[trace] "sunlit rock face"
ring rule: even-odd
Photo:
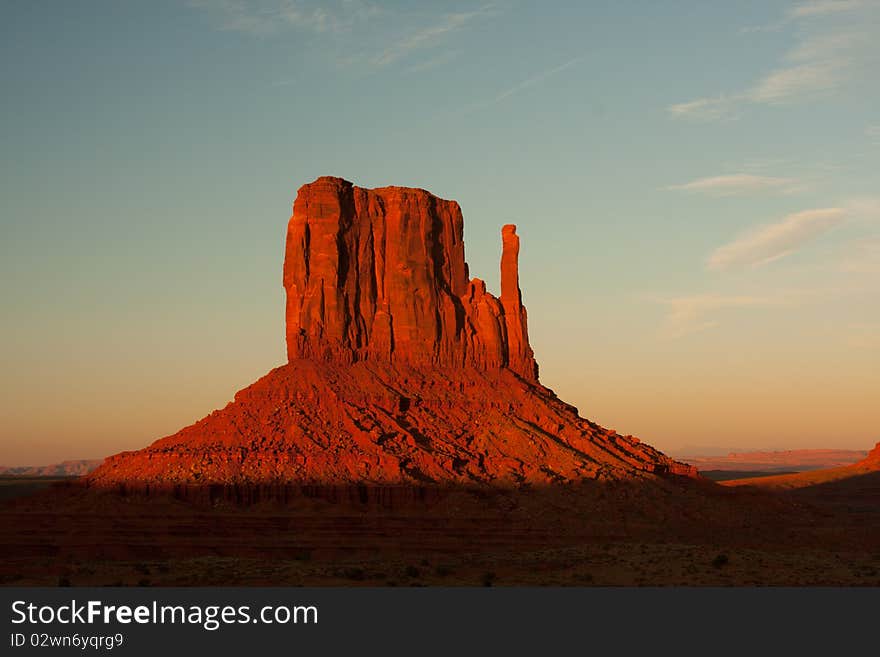
[[[489,294],[482,279],[470,278],[464,252],[462,212],[457,202],[439,199],[425,190],[396,187],[366,190],[339,178],[323,177],[299,189],[287,231],[283,281],[287,293],[286,322],[288,362],[236,394],[234,401],[190,426],[139,451],[113,455],[87,479],[91,486],[140,487],[233,485],[247,500],[262,485],[479,485],[502,486],[546,485],[583,480],[605,481],[635,479],[660,485],[667,475],[697,476],[695,468],[672,460],[634,437],[621,435],[590,422],[538,381],[538,367],[528,340],[527,321],[518,281],[519,237],[513,224],[502,227],[501,298]]]
[[[464,253],[462,212],[457,202],[440,199],[424,190],[398,187],[365,190],[341,179],[324,177],[300,188],[288,227],[284,268],[284,284],[287,294],[287,350],[289,359],[308,358],[344,363],[373,359],[417,365],[474,366],[481,369],[507,368],[529,381],[537,381],[537,366],[528,340],[526,312],[522,304],[518,278],[519,237],[513,224],[502,229],[501,299],[488,293],[481,279],[470,279]]]

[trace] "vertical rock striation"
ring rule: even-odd
[[[528,339],[526,308],[522,305],[521,292],[519,286],[518,261],[520,244],[515,225],[509,224],[502,227],[501,292],[501,302],[504,313],[507,336],[507,363],[510,368],[530,380],[537,380],[538,376],[537,364]]]
[[[530,346],[518,275],[519,238],[513,225],[502,227],[501,298],[489,294],[482,279],[470,278],[464,257],[462,213],[457,203],[440,199],[423,190],[394,187],[366,190],[338,178],[324,177],[300,188],[288,226],[284,267],[288,361],[235,395],[234,401],[192,425],[141,450],[112,456],[86,479],[90,486],[152,491],[194,489],[198,495],[212,494],[217,485],[240,500],[259,500],[265,486],[273,495],[286,486],[501,486],[546,485],[563,482],[633,480],[660,486],[665,475],[697,476],[695,468],[676,462],[631,436],[619,435],[585,419],[538,382],[538,368]]]
[[[413,365],[475,366],[482,369],[508,368],[529,381],[537,381],[537,366],[528,341],[526,311],[522,304],[518,280],[519,239],[512,224],[503,228],[502,289],[501,300],[487,292],[483,281],[470,278],[464,256],[462,212],[457,202],[439,199],[425,190],[395,187],[366,190],[339,178],[323,177],[299,189],[288,226],[284,268],[284,285],[287,295],[286,326],[288,360],[306,358],[345,363],[377,359]]]

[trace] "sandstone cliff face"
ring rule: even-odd
[[[501,298],[489,294],[483,281],[470,278],[464,256],[462,213],[457,203],[437,198],[424,190],[390,187],[366,191],[338,178],[321,178],[299,190],[288,226],[283,279],[287,294],[286,335],[289,362],[238,393],[230,405],[142,450],[110,457],[86,482],[100,487],[233,486],[239,491],[255,485],[471,485],[516,486],[578,481],[635,479],[657,482],[662,475],[698,476],[694,467],[674,461],[631,436],[618,435],[585,419],[538,382],[538,369],[529,341],[518,277],[519,238],[513,225],[502,227]]]
[[[484,370],[506,367],[529,381],[537,381],[537,366],[528,341],[526,311],[522,304],[518,278],[519,239],[512,224],[503,228],[502,291],[500,300],[487,292],[483,281],[469,278],[464,252],[462,212],[457,202],[440,199],[423,190],[394,187],[366,190],[338,178],[323,177],[299,190],[288,227],[284,267],[284,286],[287,292],[286,331],[288,359],[308,358],[340,363],[375,360],[415,365],[474,366]]]

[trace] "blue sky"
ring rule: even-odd
[[[135,449],[220,407],[239,389],[284,360],[281,269],[284,230],[297,187],[321,175],[339,175],[365,187],[393,184],[423,187],[462,204],[470,271],[497,290],[501,224],[516,223],[523,241],[520,276],[543,381],[592,419],[671,451],[683,445],[755,447],[868,447],[880,439],[880,89],[880,7],[876,1],[748,2],[328,2],[221,0],[57,3],[34,0],[1,3],[0,197],[2,202],[0,463],[45,462]]]

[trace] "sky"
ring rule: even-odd
[[[236,392],[285,360],[281,271],[286,225],[298,187],[322,175],[339,175],[363,187],[416,186],[461,203],[470,272],[498,290],[501,224],[516,223],[522,242],[519,274],[542,381],[591,419],[668,451],[716,448],[868,448],[880,439],[880,5],[873,0],[632,2],[428,2],[237,0],[63,2],[6,0],[0,1],[0,308],[0,465],[43,464],[137,449],[224,406]]]

